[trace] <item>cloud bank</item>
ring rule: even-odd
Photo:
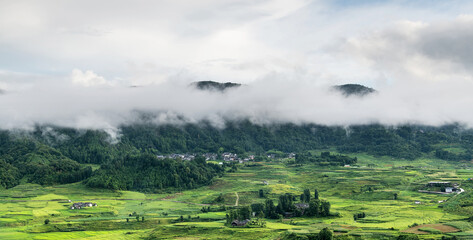
[[[311,123],[338,125],[377,123],[392,125],[409,123],[435,125],[458,122],[473,126],[473,113],[467,110],[473,105],[471,93],[473,86],[473,49],[469,46],[473,39],[473,17],[463,13],[473,8],[469,1],[458,1],[453,4],[431,3],[425,8],[427,2],[389,1],[349,4],[344,1],[266,0],[261,1],[239,0],[225,1],[208,0],[204,1],[143,1],[133,4],[127,1],[83,1],[79,2],[65,1],[0,1],[0,123],[2,129],[31,129],[36,123],[78,128],[104,129],[111,132],[121,125],[138,122],[143,113],[151,113],[150,121],[158,124],[209,121],[222,128],[226,120],[248,119],[259,124],[278,122]],[[348,97],[330,90],[332,86],[344,83],[359,83],[375,88],[379,92],[362,98]],[[243,83],[242,87],[221,93],[196,90],[188,85],[199,80],[229,81]]]

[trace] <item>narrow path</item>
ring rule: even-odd
[[[237,192],[235,192],[236,198],[235,206],[238,206],[239,202],[239,196]]]

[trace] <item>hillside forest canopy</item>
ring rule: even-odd
[[[312,163],[330,165],[347,165],[356,163],[356,159],[342,154],[365,153],[375,156],[387,156],[410,160],[426,156],[452,161],[472,160],[473,131],[458,124],[437,127],[414,125],[395,126],[369,125],[357,125],[348,127],[307,124],[299,125],[289,124],[256,125],[248,121],[226,122],[226,127],[222,129],[216,128],[207,122],[178,126],[170,125],[137,124],[120,127],[120,138],[114,142],[106,132],[98,130],[80,130],[48,126],[37,126],[33,132],[4,131],[0,132],[0,185],[5,188],[11,188],[23,181],[45,185],[61,184],[82,181],[89,187],[107,188],[112,189],[149,191],[168,188],[187,189],[209,184],[214,178],[222,175],[225,167],[210,163],[199,157],[192,161],[173,159],[158,160],[156,156],[161,154],[188,153],[200,154],[229,152],[245,156],[251,154],[260,160],[266,158],[267,153],[295,153],[295,163]],[[316,156],[308,151],[317,149],[335,149],[339,155],[326,152]],[[455,152],[443,146],[455,145],[465,150]],[[95,172],[88,164],[101,165]]]

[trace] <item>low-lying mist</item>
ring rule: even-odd
[[[157,124],[172,124],[195,123],[205,120],[220,128],[224,127],[227,120],[248,119],[255,124],[285,123],[289,122],[298,124],[309,123],[328,125],[346,125],[378,123],[388,125],[411,124],[440,125],[455,122],[463,123],[471,127],[473,123],[473,113],[469,110],[473,103],[469,90],[472,86],[467,87],[463,82],[461,87],[443,83],[430,83],[427,88],[419,84],[403,85],[393,85],[380,89],[376,92],[365,96],[346,96],[327,85],[319,85],[306,81],[295,81],[272,79],[262,79],[233,89],[229,89],[223,92],[198,90],[187,82],[176,81],[140,87],[132,87],[105,85],[87,87],[63,81],[45,80],[33,86],[6,92],[0,96],[0,128],[5,129],[31,129],[36,125],[52,125],[83,129],[100,129],[112,131],[122,125],[134,124],[143,121],[143,113],[150,113],[145,121]]]

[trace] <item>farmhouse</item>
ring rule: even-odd
[[[309,208],[309,204],[307,203],[297,203],[293,205],[302,213],[303,216],[304,214],[304,212]]]
[[[223,153],[222,156],[224,161],[234,161],[239,160],[238,155],[236,154],[225,152],[227,153]]]
[[[242,221],[236,220],[232,221],[231,225],[234,227],[240,226],[244,226],[250,222],[250,221],[251,220],[247,219]]]
[[[95,203],[87,202],[83,203],[85,202],[77,202],[79,203],[75,203],[69,208],[72,209],[80,209],[86,207],[93,207],[98,205]]]
[[[449,194],[457,192],[461,192],[461,190],[458,185],[450,182],[446,182],[432,181],[433,182],[429,182],[425,185],[425,189],[419,190],[418,191],[420,192],[438,194]]]
[[[309,208],[309,204],[307,203],[298,203],[294,204],[295,207],[301,209],[305,209]]]

